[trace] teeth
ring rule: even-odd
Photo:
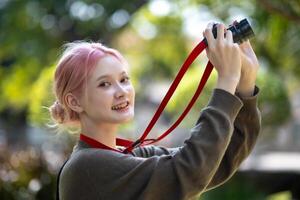
[[[122,109],[128,106],[130,104],[127,102],[120,104],[112,107],[113,110],[117,110]]]

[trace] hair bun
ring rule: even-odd
[[[49,108],[50,110],[51,115],[53,119],[54,120],[58,123],[60,124],[64,123],[65,119],[65,113],[66,115],[64,107],[57,101],[55,101],[53,105]]]

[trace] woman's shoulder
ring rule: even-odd
[[[134,165],[143,161],[144,161],[143,158],[137,158],[130,154],[124,154],[122,153],[109,150],[93,148],[84,148],[73,152],[70,157],[67,164],[67,168],[71,168],[75,170],[81,169],[84,168],[86,169],[91,168],[99,168],[99,166],[106,168],[118,168],[122,166],[125,167],[124,165],[130,165],[128,166]]]
[[[73,151],[68,160],[64,166],[61,173],[60,180],[60,189],[63,193],[67,193],[72,190],[73,191],[89,193],[89,195],[95,195],[99,193],[99,189],[95,190],[96,184],[101,189],[101,182],[107,182],[113,179],[115,173],[120,171],[123,167],[117,157],[121,157],[116,153],[114,153],[107,150],[101,150],[93,148],[87,148]]]
[[[124,155],[119,154],[121,153],[111,151],[111,150],[100,149],[92,148],[88,148],[84,149],[78,150],[74,152],[73,151],[69,159],[71,163],[77,165],[83,163],[88,163],[92,164],[94,162],[106,162],[112,159],[115,159]]]

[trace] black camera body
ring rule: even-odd
[[[244,19],[239,22],[235,22],[228,27],[227,30],[229,30],[232,32],[233,38],[234,43],[239,43],[239,44],[253,37],[254,37],[254,33],[247,19]],[[218,24],[214,24],[213,27],[212,31],[215,38],[217,37],[217,29],[216,25]],[[206,44],[207,44],[206,38],[205,40]]]

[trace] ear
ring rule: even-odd
[[[65,97],[65,101],[68,107],[72,110],[78,113],[84,112],[83,111],[83,109],[77,97],[71,93],[67,93]]]

